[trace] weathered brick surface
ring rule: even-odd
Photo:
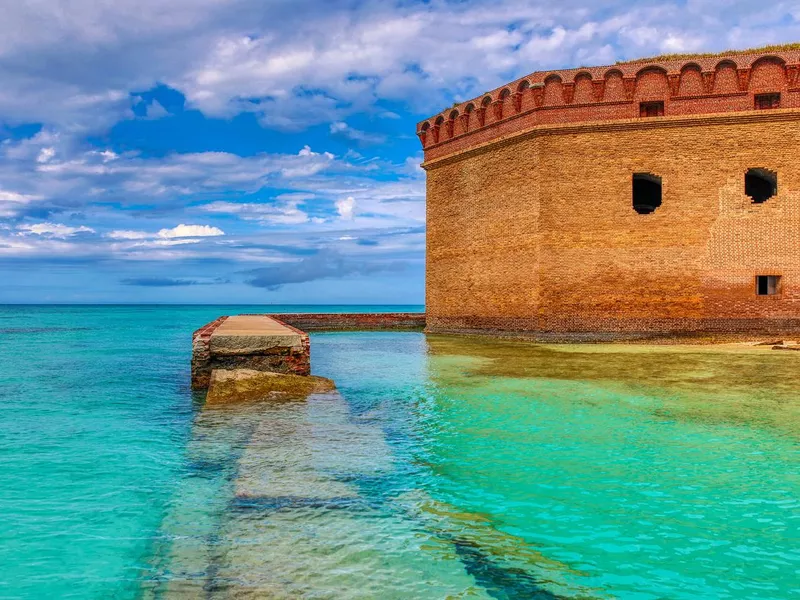
[[[663,101],[665,116],[674,116],[749,111],[754,110],[755,94],[780,92],[782,108],[800,108],[800,51],[763,54],[722,55],[679,61],[635,62],[611,66],[536,72],[472,100],[458,104],[418,124],[417,131],[429,161],[539,125],[621,120],[639,118],[641,102]]]
[[[425,326],[425,313],[318,313],[314,314],[296,313],[268,315],[300,331],[333,330],[422,330]]]
[[[250,369],[305,376],[310,375],[310,344],[308,335],[285,323],[281,323],[301,335],[301,348],[277,346],[260,352],[235,356],[212,352],[210,341],[213,333],[229,316],[222,316],[194,332],[191,365],[191,384],[193,389],[208,389],[211,373],[215,369]]]
[[[800,332],[800,166],[797,159],[800,136],[800,102],[796,66],[799,56],[768,58],[736,56],[737,69],[722,57],[698,61],[698,67],[666,64],[663,72],[643,64],[620,66],[622,81],[605,83],[605,94],[613,93],[620,105],[565,106],[577,98],[597,99],[598,81],[583,77],[570,92],[544,90],[544,104],[521,117],[499,110],[500,123],[465,133],[456,129],[453,139],[426,142],[427,196],[427,328],[432,331],[486,329],[550,332]],[[631,174],[643,172],[662,176],[664,204],[653,213],[641,216],[631,208]],[[754,167],[778,172],[778,194],[762,204],[755,204],[744,194],[744,173]],[[782,275],[782,293],[774,298],[755,295],[755,275]],[[664,99],[666,117],[634,118],[640,99]],[[753,110],[754,93],[780,91],[783,109]],[[549,100],[561,107],[557,111],[543,110]],[[579,72],[560,72],[563,81]],[[595,78],[603,69],[588,69]]]
[[[210,341],[211,335],[217,327],[223,323],[228,317],[222,316],[202,327],[193,333],[193,340],[191,366],[191,381],[192,389],[206,389],[209,384],[212,367],[211,362]]]

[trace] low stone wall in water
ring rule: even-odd
[[[426,324],[426,313],[317,313],[313,314],[293,313],[284,313],[271,316],[289,325],[304,331],[311,331],[362,330],[366,331],[387,330],[423,330]]]
[[[214,369],[227,370],[244,369],[291,375],[310,376],[310,342],[306,333],[268,315],[242,315],[231,317],[223,316],[194,332],[191,368],[192,389],[208,389]]]
[[[322,313],[310,314],[292,313],[288,314],[261,314],[241,315],[233,317],[223,316],[195,331],[193,335],[193,351],[191,365],[192,389],[208,389],[213,369],[231,370],[242,369],[303,376],[310,375],[310,343],[306,331],[400,330],[421,331],[425,326],[425,313],[342,313]]]

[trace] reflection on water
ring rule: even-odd
[[[141,593],[145,598],[631,598],[787,598],[796,592],[798,495],[797,462],[797,356],[763,351],[599,346],[542,347],[519,343],[391,333],[313,335],[314,372],[335,379],[340,392],[314,395],[304,401],[268,402],[200,410],[195,421],[186,455],[186,473],[164,519]]]

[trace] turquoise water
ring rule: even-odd
[[[256,311],[253,307],[150,307],[0,307],[0,550],[0,598],[458,598],[783,599],[800,597],[800,483],[798,472],[800,353],[743,349],[656,348],[619,346],[538,346],[406,333],[324,333],[312,335],[313,372],[335,379],[338,391],[301,400],[204,409],[202,396],[188,390],[188,366],[191,330],[222,314]]]

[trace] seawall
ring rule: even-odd
[[[317,313],[313,314],[295,313],[283,313],[270,316],[298,329],[305,331],[353,331],[357,330],[370,331],[393,330],[422,331],[426,326],[426,313]]]
[[[425,326],[425,313],[317,313],[313,314],[287,313],[283,314],[245,314],[232,317],[222,316],[195,331],[193,337],[191,368],[191,383],[193,389],[208,389],[213,369],[243,369],[304,376],[310,375],[310,343],[307,331],[422,331]]]

